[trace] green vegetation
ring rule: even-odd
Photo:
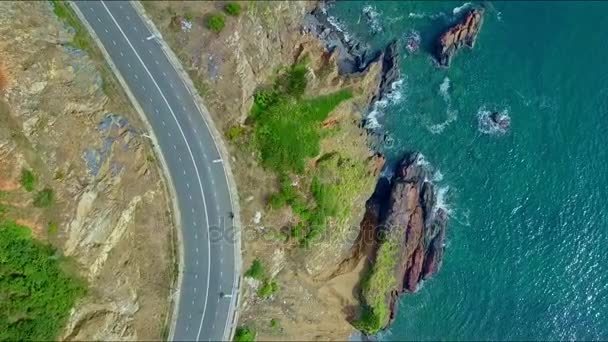
[[[220,33],[223,29],[225,26],[225,16],[220,13],[215,13],[217,14],[212,14],[207,17],[205,23],[207,28],[213,32],[216,33]]]
[[[255,279],[260,280],[265,277],[265,272],[264,267],[262,263],[259,259],[256,258],[253,262],[250,268],[246,271],[244,275],[251,278]]]
[[[304,60],[280,72],[272,87],[259,90],[254,96],[254,101],[250,114],[250,119],[253,124],[253,138],[263,166],[273,171],[279,176],[280,190],[269,198],[269,206],[274,209],[289,205],[300,221],[291,230],[291,237],[303,247],[307,247],[326,230],[327,225],[331,223],[342,224],[349,220],[352,200],[360,190],[365,188],[369,179],[365,164],[334,153],[327,154],[318,159],[314,170],[306,171],[306,164],[310,159],[318,156],[321,151],[320,143],[326,131],[322,131],[321,124],[340,103],[352,97],[350,89],[343,89],[332,94],[311,98],[305,96],[308,69]],[[306,174],[312,181],[307,189],[306,178],[302,187],[293,186],[291,180],[293,174],[299,175]]]
[[[235,142],[236,141],[243,136],[244,136],[245,132],[246,132],[244,127],[239,125],[235,125],[230,127],[229,127],[225,133],[226,138],[231,142]]]
[[[265,279],[262,284],[260,288],[258,290],[258,296],[264,299],[268,298],[274,294],[279,290],[278,285],[275,280],[271,279]]]
[[[56,222],[52,221],[51,220],[48,224],[48,234],[51,235],[55,235],[57,232],[58,227]]]
[[[361,315],[359,320],[355,323],[355,327],[367,335],[371,335],[376,333],[385,327],[388,322],[390,313],[387,304],[387,297],[391,290],[396,284],[396,280],[394,277],[394,272],[396,265],[396,260],[398,249],[398,244],[389,237],[380,246],[375,262],[364,279],[362,285],[362,292],[366,304]]]
[[[35,207],[42,208],[50,207],[53,202],[54,198],[54,194],[53,190],[47,187],[37,193],[34,199],[33,203]]]
[[[271,329],[276,330],[280,330],[280,324],[279,320],[273,318],[273,319],[270,320],[270,324],[269,324]]]
[[[70,44],[74,47],[83,50],[90,50],[91,46],[91,41],[84,27],[77,18],[77,17],[66,1],[55,0],[51,0],[53,7],[54,12],[58,18],[66,24],[74,28],[75,32],[74,38]]]
[[[259,150],[263,166],[276,171],[280,176],[290,172],[303,173],[306,160],[320,154],[320,124],[339,103],[352,97],[351,90],[342,90],[332,94],[311,99],[302,99],[306,86],[306,65],[302,62],[291,67],[285,74],[278,78],[273,88],[259,91],[254,96],[254,102],[251,112],[251,117],[254,122],[255,132],[255,142]]]
[[[20,182],[22,186],[26,191],[30,192],[34,190],[37,182],[36,177],[32,171],[27,169],[22,169],[21,177]]]
[[[63,261],[50,246],[42,244],[32,239],[30,231],[26,228],[18,225],[11,221],[0,219],[0,340],[4,341],[39,340],[55,340],[77,299],[85,293],[85,287],[82,281],[68,274],[62,269]]]
[[[226,4],[224,8],[225,12],[230,15],[233,16],[239,16],[241,12],[241,6],[239,3],[235,2],[231,2],[227,4]]]
[[[256,332],[253,329],[246,326],[241,326],[236,329],[233,341],[240,342],[248,342],[255,341],[256,336]]]

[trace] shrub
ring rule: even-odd
[[[58,227],[56,222],[52,221],[51,220],[48,224],[48,234],[51,235],[55,235],[57,232]]]
[[[77,299],[85,293],[85,287],[83,282],[75,277],[65,273],[62,267],[63,260],[57,256],[53,248],[33,240],[29,230],[10,221],[0,219],[0,299],[0,341],[47,340],[55,340]]]
[[[273,318],[273,319],[270,320],[270,327],[271,329],[278,330],[280,328],[280,324],[278,320]]]
[[[256,336],[256,332],[252,329],[246,326],[241,326],[243,327],[239,327],[235,330],[235,334],[233,340],[233,341],[242,342],[248,342],[255,341]]]
[[[22,169],[21,177],[20,182],[22,186],[25,190],[29,192],[33,191],[36,185],[36,177],[32,171],[27,169]]]
[[[274,294],[278,291],[278,285],[275,280],[271,279],[265,279],[261,286],[258,290],[258,296],[264,299],[268,298]]]
[[[225,19],[223,15],[218,13],[219,14],[213,14],[207,17],[206,23],[206,27],[210,30],[215,33],[218,33],[222,31],[225,25]]]
[[[232,16],[239,16],[241,12],[241,6],[239,3],[235,2],[231,2],[225,5],[224,9],[226,12],[228,14]]]
[[[37,193],[35,197],[33,202],[34,206],[40,208],[44,208],[48,207],[52,204],[54,199],[54,195],[53,190],[49,188],[45,188]]]
[[[259,259],[256,258],[253,262],[250,268],[245,272],[245,276],[248,277],[255,279],[260,280],[265,276],[265,272],[264,267],[262,263]]]
[[[225,132],[226,137],[229,141],[234,142],[244,135],[245,133],[245,128],[239,125],[234,125],[227,129],[226,134]]]

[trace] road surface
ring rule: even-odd
[[[162,49],[159,42],[129,2],[103,1],[79,1],[73,3],[92,29],[143,111],[152,128],[169,172],[168,176],[175,190],[182,232],[183,250],[182,278],[172,338],[176,340],[220,340],[229,338],[236,301],[232,295],[220,297],[220,293],[232,294],[236,278],[235,245],[232,236],[231,198],[223,162],[212,135],[190,92]]]

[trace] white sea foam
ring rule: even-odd
[[[444,176],[443,175],[440,171],[441,170],[435,170],[431,179],[434,182],[440,182],[442,181]]]
[[[441,84],[439,89],[439,93],[440,93],[446,102],[448,102],[451,100],[448,92],[450,88],[450,79],[446,76]]]
[[[350,35],[342,25],[339,21],[338,19],[333,16],[329,16],[328,15],[327,20],[335,29],[343,34],[345,42],[349,42],[351,40],[351,36]]]
[[[457,15],[464,10],[470,7],[473,4],[470,2],[465,2],[464,4],[458,7],[455,7],[452,11],[453,14],[456,15]]]
[[[443,209],[450,217],[452,214],[452,210],[450,206],[448,204],[447,197],[449,194],[450,187],[448,185],[444,185],[446,186],[437,187],[436,193],[436,197],[435,212],[439,209]]]
[[[371,5],[367,5],[362,9],[362,13],[364,14],[369,25],[373,33],[378,33],[383,31],[383,28],[380,22],[380,19],[381,13],[377,11],[375,7]]]
[[[379,120],[384,114],[384,110],[390,105],[398,104],[402,102],[405,98],[405,86],[404,79],[399,79],[391,84],[390,89],[381,99],[372,104],[372,110],[367,114],[366,119],[366,123],[365,128],[370,129],[376,129],[380,127]]]
[[[445,14],[444,12],[440,12],[433,14],[428,14],[424,12],[417,13],[413,12],[408,13],[408,17],[416,19],[425,19],[423,18],[437,19],[437,18],[445,16]]]
[[[490,110],[483,104],[479,109],[477,113],[478,123],[478,128],[479,132],[486,134],[498,135],[505,134],[508,130],[503,128],[498,124],[493,121],[491,117],[492,113],[496,112],[497,110]],[[504,116],[509,120],[509,108],[505,108],[499,111],[498,111],[499,115]]]
[[[453,109],[451,102],[451,97],[449,93],[450,87],[450,79],[447,77],[445,77],[439,88],[439,94],[444,100],[447,106],[446,111],[446,115],[447,117],[445,121],[440,123],[428,126],[429,131],[433,134],[438,134],[442,133],[447,126],[458,119],[458,111]]]

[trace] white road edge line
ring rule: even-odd
[[[127,42],[140,62],[155,85],[160,94],[172,115],[176,123],[188,150],[195,169],[203,201],[203,205],[205,212],[205,216],[207,227],[209,227],[207,210],[205,198],[199,173],[195,160],[182,128],[166,98],[154,78],[122,29],[108,8],[103,0],[101,1],[101,3]],[[196,339],[199,340],[204,318],[206,312],[206,308],[209,291],[210,274],[209,270],[211,269],[210,260],[210,245],[209,236],[207,236],[208,266],[205,300],[199,328]],[[197,251],[198,253],[198,246]]]

